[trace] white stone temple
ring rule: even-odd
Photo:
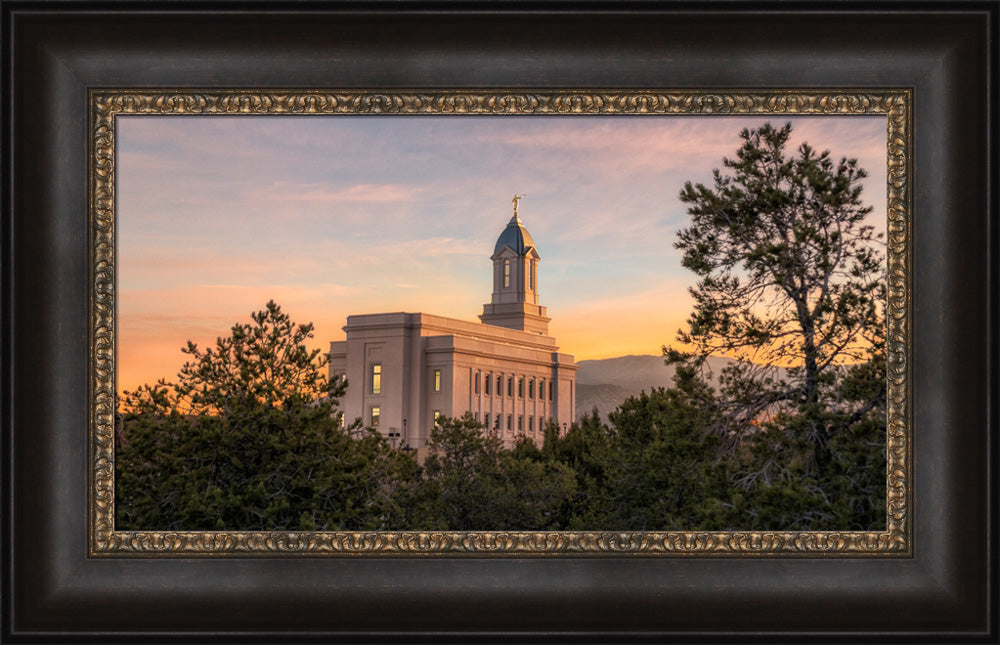
[[[330,343],[330,378],[345,375],[348,380],[348,389],[340,404],[347,421],[360,417],[366,426],[376,427],[398,447],[419,450],[424,447],[437,417],[460,417],[468,411],[508,448],[523,436],[540,444],[546,424],[553,421],[562,431],[574,421],[575,363],[572,355],[559,353],[555,338],[548,335],[547,309],[539,304],[539,253],[517,212],[518,195],[514,199],[514,214],[498,238],[491,256],[493,264],[492,302],[485,304],[478,323],[422,313],[378,313],[347,316],[346,340]]]

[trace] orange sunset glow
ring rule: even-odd
[[[676,232],[688,222],[678,195],[685,181],[707,182],[724,157],[735,155],[741,129],[765,123],[765,118],[676,116],[647,118],[397,117],[124,117],[119,118],[117,172],[117,389],[126,391],[161,378],[172,380],[186,358],[179,350],[189,339],[204,347],[273,298],[297,323],[314,322],[313,346],[326,350],[330,342],[343,339],[347,315],[382,312],[421,312],[473,321],[490,299],[493,243],[512,215],[511,195],[524,194],[518,210],[540,253],[538,290],[560,350],[580,360],[638,354],[657,355],[683,325],[693,304],[686,290],[694,281],[673,246]],[[837,157],[855,157],[868,172],[863,199],[873,206],[872,224],[885,229],[886,125],[884,117],[792,117],[769,120],[792,123],[794,146],[804,141]]]

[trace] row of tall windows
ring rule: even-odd
[[[495,376],[496,393],[503,394],[505,384],[507,397],[513,397],[516,383],[517,397],[525,398],[525,377],[506,376],[506,383],[503,373]],[[370,367],[370,390],[373,395],[381,394],[382,364],[373,362]],[[488,374],[484,377],[479,371],[474,374],[474,392],[480,394],[480,385],[482,381],[484,393],[488,396],[492,395],[493,376]],[[433,372],[433,392],[442,391],[442,370],[436,368]],[[370,410],[370,426],[377,428],[380,420],[380,406],[372,406]],[[527,379],[527,394],[529,399],[534,399],[536,394],[536,378]],[[539,400],[545,400],[546,379],[537,379],[537,395]],[[548,400],[554,400],[554,381],[548,380]],[[507,415],[506,427],[509,431],[513,428],[512,415]],[[523,432],[523,416],[518,417],[518,430]],[[496,430],[500,427],[501,419],[499,414],[494,418]],[[529,431],[534,431],[534,417],[529,417]],[[538,417],[538,427],[540,431],[544,425],[543,417]],[[485,426],[489,427],[490,415],[487,413]],[[434,411],[435,424],[440,414],[439,411]]]
[[[484,386],[483,391],[485,395],[491,396],[494,379],[492,375],[487,374],[482,380]],[[536,399],[536,379],[527,379],[527,394],[529,399]],[[506,381],[506,392],[508,397],[513,397],[515,388],[515,376],[507,376]],[[525,377],[517,377],[516,386],[518,398],[525,398]],[[503,394],[505,386],[505,377],[500,374],[495,377],[496,393]],[[537,379],[537,395],[539,400],[545,400],[545,379]],[[478,395],[480,393],[481,373],[476,371],[473,381],[474,393]],[[550,380],[548,391],[548,398],[552,401],[554,391]],[[435,391],[439,391],[436,386]]]
[[[484,426],[488,429],[500,430],[502,422],[507,430],[513,430],[513,415],[499,413],[492,415],[486,412],[483,417]],[[536,417],[537,419],[537,428],[540,432],[545,427],[545,418],[542,416],[527,416],[528,432],[534,433],[536,429]],[[519,432],[523,432],[524,428],[524,415],[518,415],[517,422],[517,428]],[[475,413],[475,418],[477,422],[480,420],[479,413]],[[554,422],[554,418],[549,420]]]

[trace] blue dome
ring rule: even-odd
[[[494,251],[494,255],[498,254],[505,246],[511,248],[517,255],[522,256],[526,254],[529,249],[533,248],[535,244],[530,234],[525,228],[519,217],[515,214],[500,235],[496,243]]]

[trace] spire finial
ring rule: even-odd
[[[518,210],[519,202],[522,198],[526,196],[522,194],[515,194],[511,202],[514,204],[514,216],[518,216]]]

